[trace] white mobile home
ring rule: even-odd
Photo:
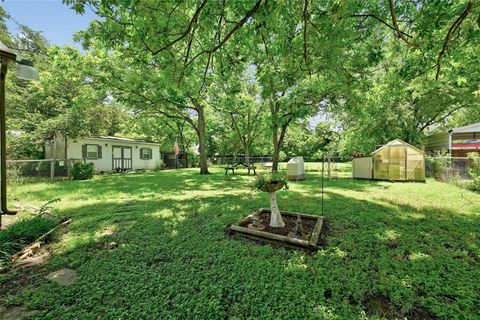
[[[119,171],[145,169],[155,169],[160,163],[160,147],[158,143],[143,140],[120,137],[106,136],[94,136],[85,138],[67,139],[66,148],[64,137],[58,137],[46,145],[45,150],[45,157],[48,159],[82,159],[89,163],[93,163],[97,172]]]

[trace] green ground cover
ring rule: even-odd
[[[397,183],[354,180],[343,178],[326,182],[324,216],[328,219],[326,245],[314,255],[226,238],[225,227],[247,213],[268,205],[267,194],[251,192],[249,185],[254,178],[245,174],[225,176],[222,168],[215,168],[209,176],[200,176],[197,169],[118,175],[99,176],[92,180],[29,184],[15,190],[20,201],[38,206],[53,198],[60,197],[61,201],[56,204],[58,214],[72,218],[71,224],[59,241],[51,244],[53,254],[47,266],[0,275],[0,285],[9,288],[1,298],[4,305],[20,304],[30,309],[41,310],[32,317],[39,319],[356,319],[400,318],[423,319],[480,319],[480,230],[480,195],[449,185],[430,180],[425,183]],[[279,191],[277,204],[284,210],[320,214],[320,174],[310,171],[305,181],[291,182],[289,191]],[[79,277],[72,286],[62,287],[43,278],[47,273],[65,267],[76,269]],[[12,282],[22,284],[20,291]]]

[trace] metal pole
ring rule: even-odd
[[[321,214],[323,217],[324,209],[324,168],[325,156],[324,152],[322,152],[323,156],[322,163],[322,167],[321,184]]]
[[[0,154],[0,177],[1,181],[0,186],[0,202],[1,206],[0,219],[0,228],[1,226],[1,214],[8,214],[12,215],[16,214],[16,211],[12,211],[7,209],[7,184],[6,177],[7,179],[6,170],[6,131],[5,108],[5,81],[8,68],[8,62],[9,58],[3,56],[1,57],[0,78]]]

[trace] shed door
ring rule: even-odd
[[[406,147],[389,147],[390,154],[389,175],[389,179],[396,180],[406,180]]]
[[[119,170],[124,171],[133,169],[132,168],[132,149],[131,147],[119,146],[113,146],[112,153],[112,170]]]

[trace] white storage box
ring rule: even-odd
[[[305,176],[304,162],[303,157],[299,156],[300,157],[295,157],[289,160],[287,164],[287,179],[290,180],[302,180],[306,177]]]
[[[353,178],[366,179],[372,179],[372,157],[363,157],[359,158],[354,158],[352,162],[352,168]]]

